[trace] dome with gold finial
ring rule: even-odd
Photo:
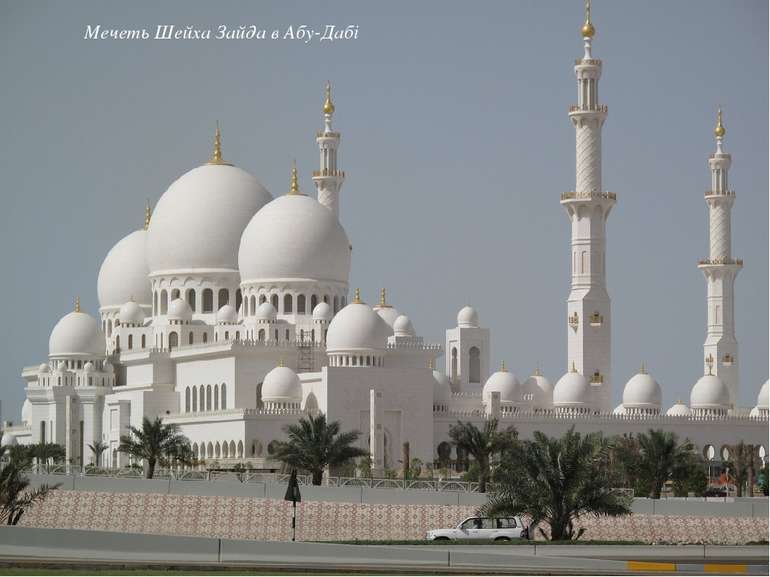
[[[80,310],[79,300],[77,298],[74,311],[69,313],[60,319],[51,332],[49,339],[49,357],[53,359],[63,357],[96,358],[105,355],[105,341],[98,322],[94,317]]]
[[[333,213],[315,199],[300,193],[296,167],[292,171],[290,191],[261,208],[251,219],[243,231],[238,254],[238,264],[243,285],[260,283],[267,280],[332,282],[347,285],[351,259],[350,244],[346,233]]]
[[[137,230],[122,238],[110,249],[101,265],[97,281],[97,291],[100,310],[117,310],[127,302],[133,300],[147,311],[151,309],[152,296],[146,254],[147,229],[151,220],[151,209],[148,202],[145,212],[145,226],[141,229]]]
[[[368,305],[360,300],[360,292],[356,289],[356,298],[336,314],[329,325],[326,342],[327,352],[334,353],[340,352],[381,351],[387,347],[387,339],[391,333],[391,329],[381,317]]]
[[[208,162],[189,171],[173,182],[158,201],[147,231],[147,263],[151,274],[207,269],[238,270],[238,249],[241,235],[251,218],[273,198],[266,188],[249,173],[222,160],[221,132],[217,130],[213,155]]]
[[[378,304],[373,307],[373,308],[382,319],[393,329],[396,321],[401,314],[396,308],[387,303],[386,294],[386,289],[382,288],[380,292],[380,296]]]

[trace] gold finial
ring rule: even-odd
[[[332,101],[331,96],[331,85],[329,81],[327,81],[326,86],[325,95],[325,99],[323,109],[324,114],[332,115],[335,111],[335,107]]]
[[[277,366],[281,367],[284,367],[284,361],[282,357],[279,361],[279,365]]]
[[[146,203],[145,212],[144,226],[144,230],[148,230],[152,214],[152,209],[150,205],[149,198]]]
[[[224,161],[222,157],[221,142],[221,133],[218,121],[217,120],[215,134],[214,147],[212,155],[207,164],[214,165],[230,165],[230,163]]]
[[[291,175],[291,183],[290,188],[289,195],[297,195],[301,194],[298,183],[298,177],[296,165],[296,161],[293,161]]]
[[[584,24],[581,29],[581,33],[583,38],[592,38],[595,33],[595,29],[591,21],[590,4],[590,0],[585,0],[585,20]]]
[[[429,360],[429,369],[434,370],[435,370],[435,362],[433,358],[432,358],[430,359]]]
[[[680,399],[678,399],[676,403],[677,404],[683,404],[683,401]]]
[[[360,296],[360,288],[356,288],[355,290],[355,294],[354,298],[353,303],[358,304],[362,304],[362,302]]]
[[[381,288],[380,293],[379,304],[377,305],[381,308],[390,308],[390,305],[387,304],[386,299],[386,290],[385,288]]]
[[[80,300],[79,296],[77,296],[75,302],[75,307],[74,311],[79,313],[80,312],[81,312]]]
[[[507,367],[506,369],[505,361],[503,360],[501,360],[501,366],[500,371],[503,372],[507,372]]]
[[[539,366],[540,365],[537,365],[533,376],[538,376],[538,377],[542,376],[541,370]]]
[[[574,373],[578,373],[577,372],[576,366],[574,361],[573,359],[571,367],[570,372]]]
[[[646,374],[646,370],[644,362],[642,362],[640,367],[639,374]]]
[[[708,357],[705,359],[708,369],[708,375],[712,375],[713,361],[714,363],[713,357],[714,356],[710,353]]]
[[[722,122],[722,112],[721,105],[718,109],[717,125],[714,131],[715,136],[719,139],[723,138],[726,132]]]

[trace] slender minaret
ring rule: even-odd
[[[722,123],[722,112],[720,107],[714,132],[716,139],[716,152],[710,155],[708,162],[711,173],[711,187],[705,194],[705,200],[709,210],[709,258],[700,261],[699,267],[704,273],[707,283],[707,336],[704,346],[704,374],[711,372],[720,377],[729,389],[731,406],[735,407],[739,392],[738,347],[735,335],[734,314],[734,281],[743,264],[742,259],[733,259],[731,248],[731,212],[736,193],[728,188],[728,171],[731,164],[731,155],[723,151],[723,140],[726,131]]]
[[[331,85],[327,82],[323,107],[324,119],[324,129],[316,134],[320,152],[320,170],[313,172],[313,178],[318,191],[318,202],[327,207],[339,218],[339,193],[345,177],[345,172],[337,169],[337,153],[340,141],[340,133],[332,131],[332,119],[335,109],[331,96]]]
[[[592,56],[592,42],[595,32],[590,13],[590,0],[586,0],[585,21],[581,31],[584,42],[584,57],[577,60],[574,68],[578,86],[578,104],[570,107],[569,116],[576,130],[576,186],[574,191],[562,193],[561,203],[567,211],[571,224],[571,289],[568,300],[568,352],[567,367],[574,367],[589,380],[592,386],[592,409],[609,412],[611,408],[611,333],[610,299],[606,287],[605,262],[605,222],[616,200],[615,193],[603,192],[601,173],[601,130],[607,115],[607,106],[599,104],[598,85],[602,70],[602,61]]]

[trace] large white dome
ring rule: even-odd
[[[645,372],[640,372],[632,377],[627,383],[623,391],[622,400],[623,406],[627,409],[660,409],[662,400],[662,391],[660,386],[654,378]]]
[[[253,217],[243,232],[238,253],[238,262],[243,284],[268,279],[310,279],[320,281],[333,281],[347,284],[350,269],[351,251],[347,235],[332,212],[312,198],[299,194],[287,194],[267,204]]]
[[[238,268],[238,249],[242,232],[254,214],[272,199],[271,195],[252,175],[237,167],[221,164],[207,164],[190,170],[175,181],[161,197],[157,204],[147,232],[147,264],[152,274],[165,271],[199,269],[228,269],[233,270]]]
[[[264,402],[287,403],[297,403],[301,402],[302,396],[302,390],[299,378],[293,370],[287,367],[279,366],[268,372],[263,381],[262,390],[262,399]]]
[[[448,377],[436,369],[432,370],[432,375],[434,379],[433,394],[433,400],[435,405],[442,405],[440,406],[448,407],[450,403],[452,394],[450,381],[449,381]]]
[[[582,407],[587,405],[590,401],[590,385],[584,376],[574,371],[570,371],[561,377],[553,389],[553,407],[562,408]]]
[[[145,230],[137,230],[117,242],[108,253],[103,262],[100,269],[97,282],[97,290],[100,307],[120,306],[131,300],[141,304],[150,306],[152,301],[151,286],[148,277],[149,271],[146,259],[146,240],[147,234]]]
[[[51,332],[49,339],[49,356],[53,357],[62,356],[100,356],[105,354],[105,339],[95,318],[86,313],[76,311],[71,312],[60,319]]]
[[[762,386],[758,395],[757,400],[757,407],[761,410],[768,410],[769,397],[769,393],[768,389],[770,381],[766,381]]]
[[[729,390],[722,380],[717,375],[705,375],[696,382],[691,391],[690,402],[691,409],[725,409],[729,407],[730,401]]]
[[[553,407],[553,387],[546,377],[545,377],[537,371],[534,375],[530,376],[522,385],[523,393],[532,395],[532,399],[531,403],[534,408],[547,409]]]
[[[492,392],[499,392],[501,402],[506,403],[515,403],[520,401],[520,384],[518,379],[515,374],[505,370],[501,370],[492,374],[487,380],[482,391],[482,399],[484,403],[489,404],[491,399]]]
[[[390,328],[382,318],[366,304],[353,302],[345,307],[335,315],[329,326],[326,341],[327,351],[381,350],[386,348],[387,340],[391,333]]]
[[[31,412],[32,408],[30,400],[27,398],[24,402],[22,407],[21,414],[21,418],[22,422],[27,424],[31,424],[32,420]]]

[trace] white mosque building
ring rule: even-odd
[[[703,368],[688,401],[663,408],[661,386],[643,368],[625,384],[621,405],[612,409],[610,298],[606,287],[605,222],[618,198],[603,188],[601,174],[601,131],[608,112],[597,96],[603,62],[591,54],[595,30],[588,12],[582,30],[584,54],[573,67],[578,81],[578,100],[568,113],[576,131],[576,190],[560,195],[571,225],[572,271],[565,322],[568,372],[552,385],[539,371],[522,381],[503,367],[494,373],[490,363],[490,334],[471,305],[459,309],[455,327],[447,329],[445,345],[427,343],[417,333],[408,316],[387,303],[384,289],[374,307],[363,301],[357,289],[348,303],[351,245],[340,219],[340,192],[346,175],[337,164],[341,135],[332,128],[334,108],[328,84],[323,107],[324,128],[316,135],[321,165],[313,174],[317,197],[300,192],[294,167],[289,192],[275,198],[255,177],[223,160],[218,127],[212,159],[177,178],[160,198],[151,216],[148,208],[143,230],[131,232],[108,252],[98,276],[99,319],[81,310],[79,303],[52,328],[46,362],[22,369],[27,391],[20,424],[5,426],[2,444],[51,442],[65,445],[68,463],[79,467],[95,460],[88,446],[98,441],[106,443],[111,467],[126,466],[129,458],[117,451],[121,436],[145,417],[179,425],[205,467],[249,462],[255,468],[271,469],[273,442],[284,438],[283,427],[319,410],[348,429],[363,431],[360,443],[371,451],[374,468],[396,467],[403,443],[409,442],[411,455],[427,463],[457,457],[447,440],[450,427],[459,420],[481,423],[492,416],[516,427],[523,438],[538,430],[557,436],[574,424],[577,430],[621,434],[663,427],[691,440],[702,450],[743,441],[768,448],[768,382],[760,387],[755,407],[738,407],[739,357],[734,327],[734,281],[743,264],[732,256],[730,222],[735,193],[727,185],[731,156],[725,150],[721,110],[715,134],[717,151],[708,158],[712,182],[704,197],[709,209],[710,255],[699,263],[707,281],[708,326]],[[443,355],[445,372],[434,369]]]

